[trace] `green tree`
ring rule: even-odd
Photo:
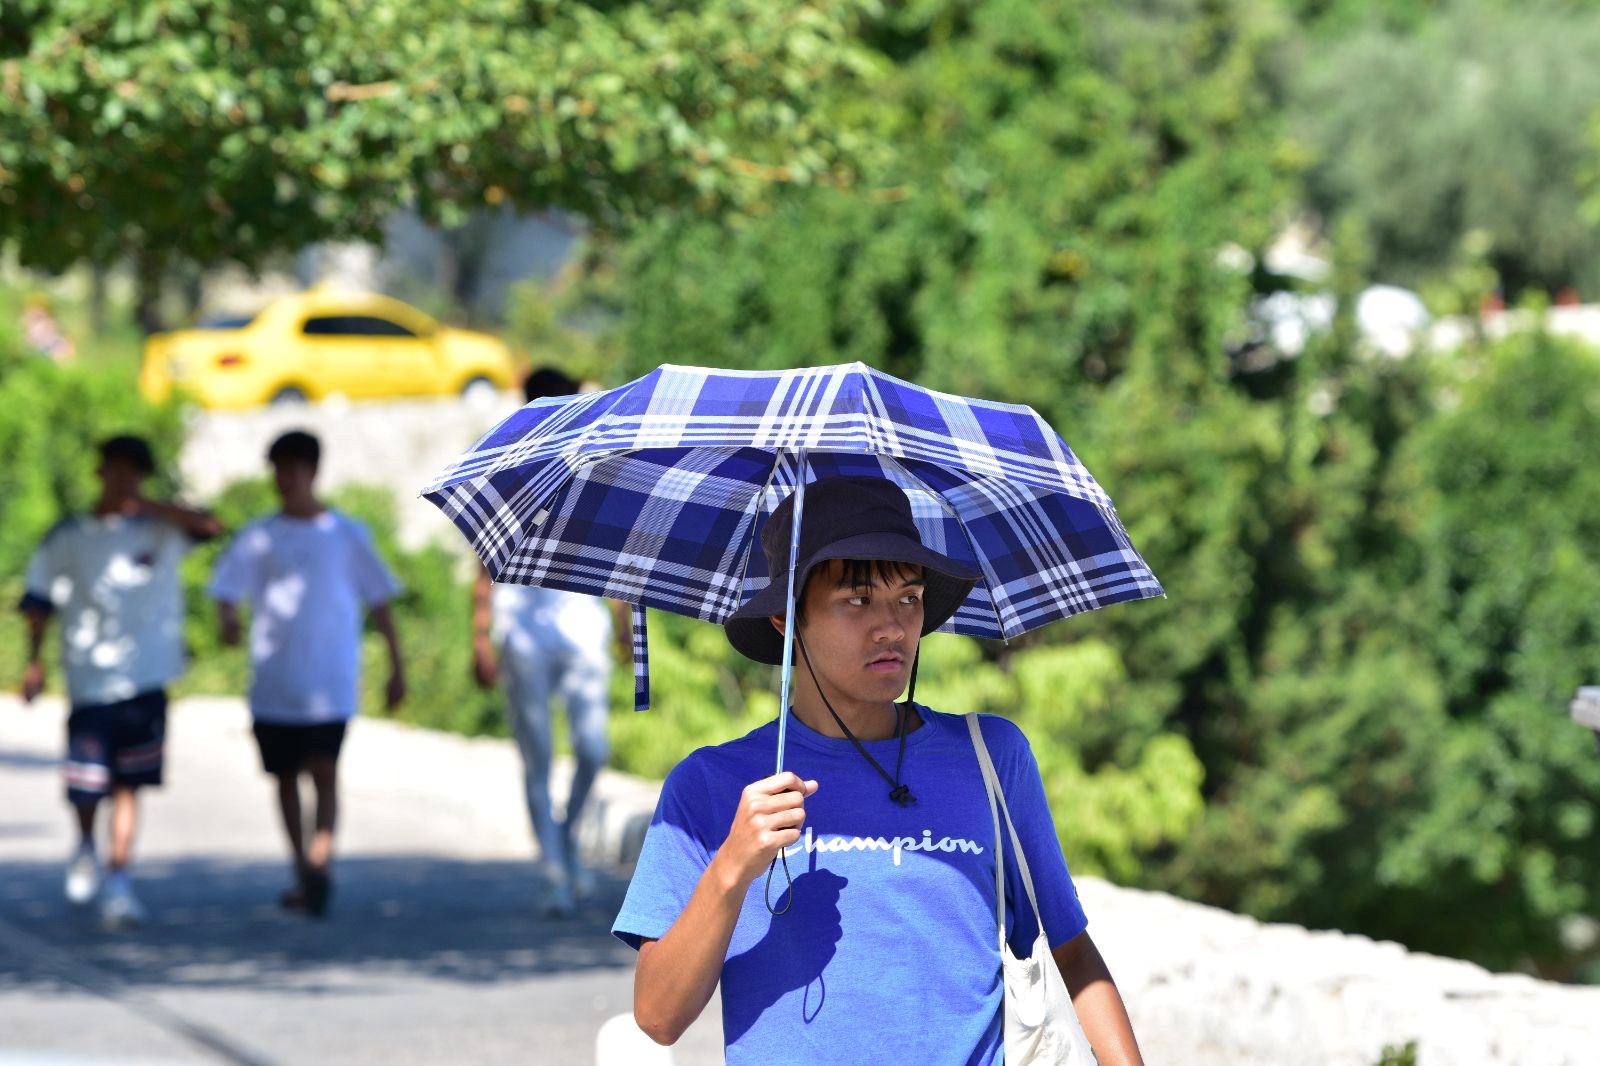
[[[149,283],[173,260],[261,262],[263,257],[324,238],[374,235],[379,221],[404,204],[447,222],[481,203],[566,208],[607,224],[634,218],[665,204],[721,205],[759,198],[773,182],[848,181],[848,137],[816,113],[817,92],[866,72],[850,36],[859,0],[766,3],[741,0],[653,4],[496,0],[274,0],[244,3],[207,0],[143,0],[110,6],[95,0],[23,0],[0,7],[0,238],[16,246],[24,263],[53,269],[133,255]]]
[[[1592,60],[1600,44],[1600,25],[1585,5],[1461,3],[1448,4],[1412,29],[1365,29],[1311,48],[1294,92],[1297,128],[1315,158],[1306,183],[1309,204],[1327,217],[1355,216],[1365,226],[1374,255],[1372,270],[1382,280],[1417,286],[1449,270],[1468,234],[1481,233],[1489,240],[1488,260],[1513,296],[1531,285],[1552,292],[1570,285],[1589,295],[1600,291],[1600,227],[1583,219],[1580,175],[1592,152],[1587,138],[1600,96],[1600,68]]]
[[[1561,922],[1567,915],[1600,913],[1600,833],[1593,806],[1600,789],[1600,762],[1590,737],[1567,718],[1566,706],[1577,686],[1600,677],[1600,562],[1593,549],[1600,532],[1600,475],[1591,459],[1600,445],[1600,353],[1572,343],[1532,334],[1497,347],[1460,389],[1460,405],[1420,433],[1413,447],[1429,497],[1419,535],[1425,577],[1419,588],[1439,625],[1431,640],[1452,734],[1429,768],[1440,798],[1396,843],[1379,872],[1424,898],[1432,910],[1423,918],[1434,942],[1466,942],[1474,955],[1500,960],[1530,960],[1552,976],[1570,978],[1579,964],[1561,945]],[[1468,916],[1490,913],[1496,921],[1471,923]]]

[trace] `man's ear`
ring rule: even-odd
[[[785,632],[785,618],[780,615],[770,615],[769,620],[778,633],[782,636]]]

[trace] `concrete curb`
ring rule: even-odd
[[[606,770],[600,774],[576,829],[579,851],[585,860],[597,866],[632,867],[637,860],[659,796],[661,785],[617,771]],[[561,760],[553,774],[570,777],[571,760]]]

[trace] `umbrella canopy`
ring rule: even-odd
[[[609,597],[635,604],[635,662],[642,662],[641,607],[652,607],[720,623],[770,581],[758,539],[762,522],[803,482],[839,475],[882,476],[906,491],[924,545],[978,569],[983,576],[942,630],[1001,640],[1094,608],[1163,594],[1160,585],[1125,533],[1110,499],[1059,436],[1032,408],[936,393],[857,363],[786,371],[748,372],[668,365],[609,391],[536,401],[505,419],[432,483],[424,493],[462,531],[494,579]]]

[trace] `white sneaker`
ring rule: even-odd
[[[101,923],[108,930],[115,931],[136,928],[145,922],[147,915],[145,909],[133,892],[130,881],[125,874],[117,873],[107,879],[101,893],[100,912]]]
[[[65,876],[64,889],[66,899],[75,906],[85,906],[93,900],[100,887],[100,868],[92,845],[84,843],[69,862]]]

